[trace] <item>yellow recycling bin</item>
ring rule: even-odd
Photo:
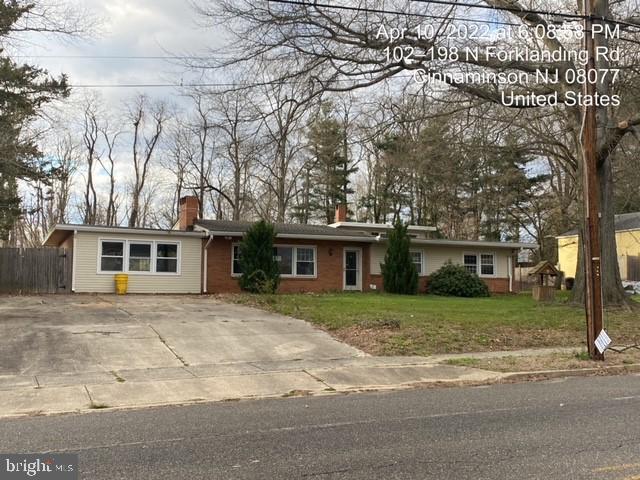
[[[127,293],[128,285],[128,275],[126,274],[118,274],[114,276],[115,282],[116,293],[119,295],[123,295]]]

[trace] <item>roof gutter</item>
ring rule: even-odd
[[[423,245],[459,246],[469,247],[490,248],[500,248],[523,249],[536,249],[540,245],[533,243],[496,242],[482,241],[449,240],[438,240],[440,239],[422,240],[412,239],[412,244]]]
[[[147,229],[129,228],[113,227],[89,225],[79,225],[57,224],[51,229],[46,238],[45,243],[53,233],[57,230],[73,232],[81,232],[118,233],[126,232],[131,234],[150,235],[163,234],[176,236],[195,237],[201,238],[204,236],[202,233],[194,231],[169,230],[157,229]]]
[[[363,236],[329,235],[294,234],[282,233],[277,233],[275,238],[290,239],[323,240],[329,240],[348,241],[372,243],[375,241],[375,237]],[[222,237],[243,237],[246,232],[234,231],[235,232],[225,231],[212,231],[199,226],[198,231],[208,232],[211,235]]]

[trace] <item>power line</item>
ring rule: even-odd
[[[341,5],[334,5],[316,2],[312,3],[300,0],[267,0],[268,2],[294,5],[310,7],[317,7],[338,10],[352,11],[362,13],[371,13],[393,15],[401,15],[440,20],[454,20],[464,22],[476,22],[510,26],[519,26],[519,24],[508,22],[489,20],[491,19],[471,19],[457,18],[449,16],[436,15],[416,12],[405,12],[393,10],[379,9],[374,9],[363,7],[357,7]]]
[[[469,21],[448,16],[441,16],[416,12],[402,12],[402,11],[340,5],[331,5],[331,4],[298,0],[267,0],[268,2],[295,5],[309,7],[351,11],[363,13],[372,13],[392,15],[400,15],[413,16],[422,18],[456,20],[461,21]],[[503,11],[511,13],[517,13],[534,14],[543,16],[567,18],[575,20],[584,20],[588,17],[580,14],[527,9],[515,7],[496,7],[487,5],[477,4],[462,3],[449,0],[409,0],[418,3],[430,3],[458,7],[463,7],[484,9],[494,11]],[[590,15],[591,19],[607,23],[630,27],[640,28],[640,25],[628,22],[611,19],[605,17]],[[520,26],[520,24],[479,19],[473,19],[473,21],[495,24],[502,24],[516,26]]]
[[[138,60],[212,60],[226,58],[222,55],[216,56],[200,56],[194,55],[190,56],[172,55],[130,55],[47,55],[35,54],[33,55],[12,55],[11,58],[40,58],[63,59],[96,59],[100,60],[104,59],[109,60],[125,60],[129,59]]]
[[[526,9],[518,7],[496,7],[491,5],[462,3],[449,0],[409,0],[418,3],[425,3],[470,8],[475,8],[496,11],[504,11],[512,13],[520,13],[559,17],[576,19],[577,20],[584,20],[586,16],[574,13],[552,12],[540,10]]]
[[[516,13],[533,14],[542,16],[570,18],[577,20],[584,20],[588,19],[592,21],[596,20],[607,23],[630,27],[640,28],[638,24],[608,18],[604,16],[599,16],[591,14],[587,15],[573,13],[553,12],[541,10],[527,9],[519,7],[498,7],[489,5],[461,3],[449,0],[409,0],[418,3],[424,3],[463,7],[468,8],[473,8],[491,10],[505,11],[511,13]]]

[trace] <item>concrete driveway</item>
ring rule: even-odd
[[[360,351],[335,340],[325,333],[303,321],[237,305],[222,303],[210,297],[190,296],[167,296],[61,295],[52,296],[0,297],[0,375],[34,375],[85,374],[89,372],[115,372],[134,369],[152,369],[255,362],[276,362],[300,360],[321,360],[362,356]]]
[[[142,407],[156,405],[357,391],[375,388],[402,388],[425,382],[480,382],[500,378],[501,374],[462,367],[441,365],[425,357],[369,357],[358,350],[335,340],[326,333],[303,321],[242,306],[226,304],[207,296],[165,296],[61,295],[57,296],[0,297],[0,417],[87,411],[95,409]]]

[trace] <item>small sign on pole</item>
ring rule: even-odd
[[[606,349],[610,346],[611,342],[611,340],[607,333],[606,333],[604,329],[603,329],[598,336],[595,341],[595,345],[598,350],[601,354],[605,352]]]

